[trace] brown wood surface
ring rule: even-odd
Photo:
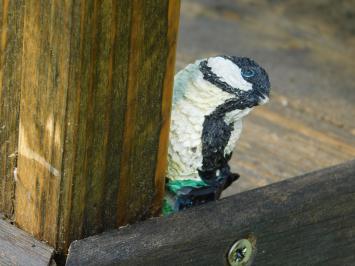
[[[197,59],[220,54],[226,54],[252,57],[266,69],[270,76],[272,88],[270,102],[266,105],[258,108],[244,119],[244,128],[231,160],[232,169],[240,174],[241,178],[226,191],[224,195],[229,195],[282,180],[287,178],[333,165],[355,158],[355,29],[355,1],[303,0],[272,1],[268,0],[183,0],[181,7],[181,22],[177,54],[178,70]]]
[[[15,184],[14,171],[16,166],[18,138],[18,123],[21,76],[22,46],[23,10],[23,0],[1,0],[0,3],[0,209],[6,216],[11,217],[13,213],[13,205]]]
[[[23,62],[23,81],[21,89],[21,104],[19,138],[18,179],[16,186],[15,218],[18,226],[64,251],[73,240],[149,216],[157,212],[161,206],[164,184],[165,156],[157,157],[166,154],[168,130],[176,38],[179,13],[179,0],[121,1],[34,1],[26,1],[24,23]]]
[[[145,222],[73,242],[69,250],[67,265],[209,265],[213,266],[226,265],[226,255],[233,242],[246,237],[253,243],[255,252],[253,265],[353,265],[355,257],[355,160],[344,164],[290,179],[261,188],[245,192],[214,202],[197,207],[163,218],[153,218]]]
[[[22,266],[46,266],[50,264],[54,250],[53,248],[44,243],[37,240],[32,236],[17,228],[6,221],[3,218],[0,213],[0,265],[5,266],[11,266],[15,265]]]

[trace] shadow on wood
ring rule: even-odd
[[[70,247],[67,265],[222,265],[226,265],[226,254],[235,241],[242,238],[250,238],[255,246],[256,253],[253,265],[351,265],[355,260],[355,160],[344,164],[304,175],[258,189],[249,191],[163,218],[156,218],[137,224],[75,242]]]

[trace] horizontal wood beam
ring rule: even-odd
[[[4,265],[35,266],[46,266],[50,264],[54,250],[53,248],[40,241],[36,240],[34,237],[23,231],[17,228],[6,221],[3,218],[0,213],[0,265]]]
[[[233,243],[240,239],[249,239],[254,253],[253,265],[352,265],[355,259],[355,160],[343,164],[246,192],[169,216],[165,218],[154,218],[142,223],[88,238],[80,241],[73,242],[70,248],[67,265],[226,265],[226,256]]]

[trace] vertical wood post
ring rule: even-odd
[[[21,75],[22,45],[23,13],[24,0],[0,0],[0,212],[3,212],[6,216],[11,217],[13,213],[13,205],[15,184],[14,171],[16,166],[18,135],[18,122]]]
[[[15,219],[18,226],[62,250],[66,250],[71,241],[150,216],[159,210],[163,196],[169,124],[177,29],[179,14],[179,0],[126,0],[46,1],[28,0],[25,5],[22,77],[19,132],[18,177],[16,188]]]

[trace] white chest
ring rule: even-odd
[[[234,128],[231,134],[230,138],[224,151],[224,155],[226,155],[230,154],[234,150],[236,143],[240,137],[242,130],[242,120],[240,119],[233,123],[233,128]]]
[[[203,79],[202,74],[196,65],[190,65],[175,76],[174,99],[171,120],[168,165],[168,178],[174,180],[192,179],[199,180],[198,169],[201,169],[203,157],[202,154],[202,134],[205,117],[212,113],[219,106],[232,97],[229,93],[225,92]],[[224,119],[227,124],[234,124],[234,129],[225,149],[225,154],[232,152],[235,144],[239,137],[242,129],[241,115],[245,113],[238,110],[226,114]]]
[[[184,99],[178,103],[172,111],[172,115],[169,150],[169,154],[168,177],[171,179],[199,179],[198,173],[197,169],[201,169],[203,160],[202,151],[202,133],[205,116],[213,112],[214,108],[210,110],[202,110],[188,100]],[[224,154],[230,154],[233,150],[242,130],[242,122],[239,116],[240,111],[233,111],[225,115],[224,119],[227,124],[233,124],[233,130],[225,149]]]

